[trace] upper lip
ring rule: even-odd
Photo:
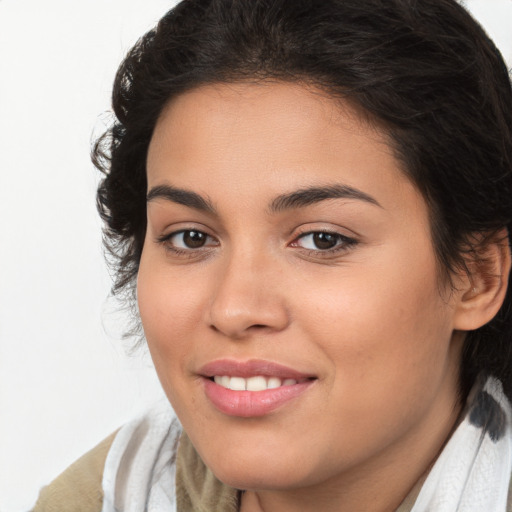
[[[204,377],[210,378],[216,376],[222,376],[226,375],[247,378],[254,376],[258,376],[277,377],[283,379],[290,379],[301,380],[315,378],[314,375],[301,372],[287,366],[269,361],[259,360],[238,361],[229,359],[220,359],[208,363],[201,367],[198,373]]]

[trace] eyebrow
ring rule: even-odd
[[[163,199],[182,205],[201,211],[209,213],[215,213],[215,209],[210,200],[194,192],[178,188],[168,185],[159,185],[150,189],[146,197],[147,202],[157,199]]]
[[[376,199],[360,190],[344,185],[327,185],[329,186],[311,187],[302,189],[286,194],[280,195],[271,202],[270,207],[270,211],[274,213],[280,212],[285,210],[303,207],[330,199],[354,199],[363,201],[382,208],[380,204]]]
[[[376,199],[360,190],[344,185],[327,185],[329,186],[312,187],[304,188],[293,192],[280,195],[271,201],[269,209],[271,213],[276,213],[291,209],[305,207],[325,200],[334,199],[354,199],[363,201],[382,208],[382,207]],[[159,185],[150,189],[146,197],[147,202],[157,199],[163,199],[201,211],[213,214],[216,214],[216,210],[210,200],[194,192],[187,190],[174,187],[170,185]]]

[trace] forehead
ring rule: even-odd
[[[235,192],[239,198],[246,193],[254,197],[257,190],[276,195],[303,186],[311,186],[335,183],[361,189],[370,194],[378,189],[386,195],[396,195],[397,190],[413,187],[402,171],[390,147],[386,133],[370,122],[347,102],[332,98],[319,89],[295,83],[277,82],[217,84],[199,87],[175,98],[166,106],[157,123],[149,149],[147,167],[149,188],[166,182],[212,195],[220,189]]]
[[[324,132],[326,125],[340,125],[349,129],[355,134],[371,138],[387,147],[387,138],[384,131],[368,121],[368,117],[346,101],[334,98],[318,88],[301,83],[266,81],[203,85],[174,98],[167,104],[159,118],[155,130],[155,136],[151,143],[152,149],[165,137],[164,144],[168,144],[170,136],[190,135],[190,142],[199,137],[207,144],[209,138],[230,138],[234,135],[238,137],[248,128],[255,143],[265,141],[269,147],[300,138],[304,141],[310,138],[318,138],[326,140],[328,133]],[[269,141],[272,128],[287,128],[279,133],[279,137]],[[179,143],[188,142],[180,137]]]

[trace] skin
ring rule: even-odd
[[[241,511],[393,511],[432,464],[454,426],[460,409],[457,400],[459,359],[464,334],[457,330],[468,314],[465,281],[454,292],[440,280],[429,228],[428,209],[421,195],[405,175],[387,143],[385,133],[363,121],[350,106],[331,99],[316,90],[297,84],[263,82],[202,86],[173,99],[161,115],[152,138],[147,161],[148,192],[159,186],[171,186],[201,195],[215,211],[209,211],[159,196],[148,201],[148,227],[138,275],[138,302],[146,337],[162,386],[200,456],[222,482],[244,490]],[[240,361],[262,358],[317,377],[304,393],[269,414],[256,418],[239,418],[222,413],[207,399],[198,369],[212,361],[225,358]],[[269,207],[276,197],[306,188],[335,185],[356,188],[379,204],[355,197],[330,199],[276,211]],[[319,249],[306,233],[327,231],[350,238],[353,242],[334,236],[336,252]],[[195,230],[209,235],[201,248],[187,248],[180,230]]]

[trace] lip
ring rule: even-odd
[[[262,417],[274,411],[300,396],[312,386],[317,378],[313,375],[306,374],[285,366],[268,361],[258,360],[252,360],[244,362],[229,360],[219,360],[206,364],[199,372],[203,383],[205,395],[217,410],[229,416],[248,418]],[[252,376],[278,377],[282,380],[289,379],[297,380],[297,384],[259,391],[238,391],[227,389],[217,384],[210,379],[216,375],[227,375],[248,378]]]
[[[315,375],[303,373],[289,367],[269,361],[261,360],[257,360],[239,361],[227,359],[223,359],[210,362],[202,367],[198,372],[201,376],[209,378],[218,375],[223,375],[236,376],[246,378],[253,376],[261,375],[269,377],[277,377],[283,379],[290,379],[301,380],[315,378]]]

